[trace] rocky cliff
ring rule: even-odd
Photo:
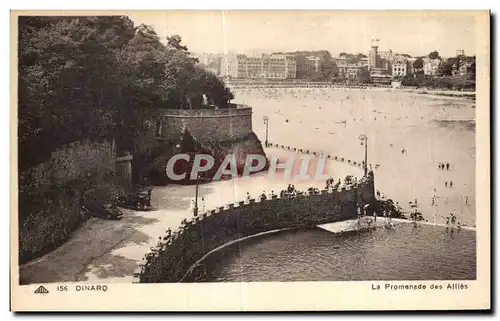
[[[195,183],[195,181],[190,179],[190,174],[194,158],[196,154],[201,154],[210,155],[214,158],[215,163],[211,170],[202,173],[200,178],[205,181],[209,181],[213,179],[217,171],[223,162],[227,155],[233,154],[235,156],[238,174],[241,175],[243,172],[247,155],[261,155],[265,157],[265,153],[261,143],[257,136],[252,132],[247,135],[247,137],[224,141],[210,140],[205,139],[200,142],[186,129],[178,141],[163,142],[165,145],[162,153],[153,159],[150,165],[149,174],[153,183],[159,185],[170,183],[185,184]],[[186,179],[179,181],[173,181],[168,178],[166,174],[166,166],[169,160],[175,155],[180,153],[190,155],[190,161],[179,160],[175,162],[174,170],[175,174],[187,173]],[[267,163],[263,170],[267,169],[269,165]],[[222,179],[231,178],[222,176]]]

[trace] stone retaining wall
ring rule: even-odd
[[[168,109],[162,110],[157,119],[156,129],[158,138],[168,140],[175,139],[187,129],[198,141],[202,142],[206,140],[215,141],[230,141],[247,137],[248,134],[252,133],[252,108],[244,105],[238,105],[238,108],[212,109],[189,109],[185,110],[181,109],[172,110]]]
[[[313,227],[321,224],[349,219],[357,217],[357,206],[375,202],[373,176],[369,176],[350,188],[343,187],[339,190],[330,190],[312,191],[306,194],[298,193],[295,197],[277,195],[265,200],[250,199],[247,201],[220,207],[202,214],[189,221],[185,221],[177,230],[160,238],[157,245],[147,255],[134,274],[136,283],[151,283],[193,281],[198,276],[188,273],[191,267],[207,253],[229,242],[248,236],[263,232],[280,229]],[[205,270],[201,262],[201,271]]]

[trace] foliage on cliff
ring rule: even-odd
[[[18,58],[19,64],[18,119],[19,165],[21,169],[35,165],[47,158],[50,152],[62,144],[86,138],[98,137],[107,139],[116,138],[119,147],[128,148],[133,131],[140,125],[141,111],[147,108],[205,108],[201,94],[206,95],[209,102],[222,108],[227,107],[232,95],[225,87],[224,83],[214,75],[195,66],[196,61],[182,44],[179,36],[168,37],[164,44],[151,27],[145,25],[135,26],[128,17],[118,16],[44,17],[19,17]]]
[[[457,75],[453,76],[435,77],[422,74],[424,73],[420,73],[415,75],[411,74],[406,75],[402,79],[402,85],[407,86],[412,86],[419,87],[440,89],[451,90],[468,90],[472,91],[475,90],[475,81],[470,79],[470,75],[464,76]]]

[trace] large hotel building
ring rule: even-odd
[[[220,76],[225,77],[251,79],[296,79],[297,64],[295,59],[291,56],[279,54],[264,55],[253,57],[240,54],[228,55],[222,56],[221,61]]]

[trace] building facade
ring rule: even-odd
[[[431,59],[427,57],[423,59],[423,70],[425,75],[434,76],[436,75],[438,71],[439,65],[441,62],[441,60],[439,59]]]
[[[373,68],[370,70],[370,74],[371,82],[374,83],[380,84],[384,84],[386,85],[391,84],[392,80],[392,76],[389,70],[384,68]]]
[[[465,61],[461,63],[459,69],[459,75],[461,76],[465,76],[469,74],[470,69],[472,65],[472,62],[466,61]]]
[[[418,58],[414,57],[410,57],[406,59],[408,60],[407,70],[407,74],[413,74],[418,71],[414,69],[413,65],[414,63]]]
[[[378,67],[379,63],[378,46],[376,45],[372,45],[369,52],[368,59],[368,65],[369,69],[376,68]]]
[[[379,57],[380,59],[384,59],[388,61],[392,61],[394,55],[392,50],[389,50],[385,51],[380,51],[379,53]]]
[[[222,58],[221,65],[221,76],[233,78],[254,79],[292,79],[296,78],[296,62],[294,58],[286,55],[277,54],[256,56],[248,56],[240,54],[235,55],[228,55]]]
[[[296,78],[297,70],[297,63],[295,58],[291,56],[286,56],[286,63],[287,61],[286,68],[286,78],[289,79],[294,79]],[[318,64],[318,71],[319,69],[319,62]]]
[[[320,58],[316,56],[309,56],[305,58],[305,68],[307,72],[313,74],[319,72],[320,62]]]
[[[391,71],[391,65],[393,55],[392,50],[382,51],[378,51],[378,45],[372,43],[370,50],[368,54],[368,69],[370,72],[370,77],[371,81],[375,83],[386,84],[390,84],[392,78]],[[378,44],[378,38],[377,41]]]
[[[400,55],[393,57],[392,64],[392,76],[395,77],[403,77],[407,75],[408,73],[408,61],[406,57],[401,55]]]
[[[361,72],[364,68],[367,68],[364,62],[350,63],[346,63],[348,62],[344,59],[345,60],[337,60],[338,75],[350,80],[358,80]]]
[[[385,51],[379,51],[378,56],[378,63],[377,67],[389,70],[392,70],[392,61],[394,56],[392,50],[389,50]]]
[[[245,74],[246,76],[246,68],[244,68],[244,56],[235,54],[226,54],[221,59],[221,76],[229,78],[238,78]]]
[[[262,58],[256,57],[246,57],[246,60],[242,63],[242,67],[245,68],[246,66],[246,74],[242,74],[242,78],[256,79],[261,78],[265,78],[266,76],[264,70],[264,66],[263,68],[264,61]]]

